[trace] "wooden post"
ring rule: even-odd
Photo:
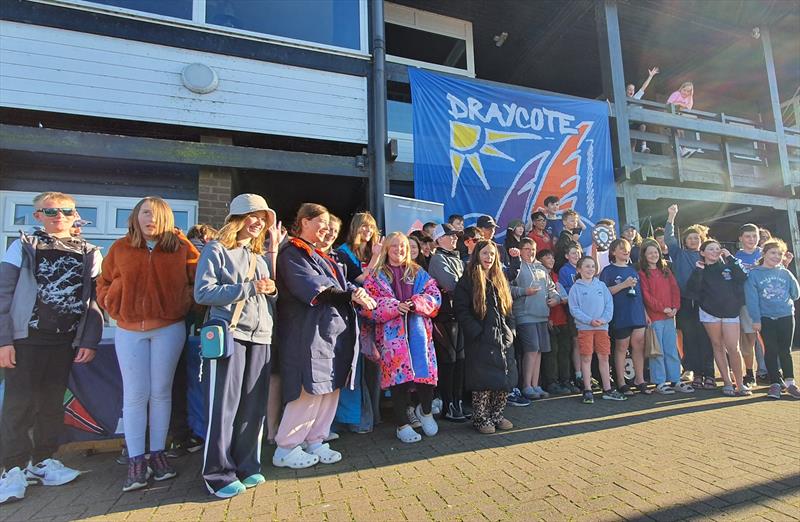
[[[634,183],[627,181],[622,184],[622,191],[625,214],[625,223],[635,224],[638,230],[640,229],[637,198],[637,192]]]
[[[779,162],[784,186],[791,186],[797,182],[793,178],[790,168],[786,139],[783,121],[773,55],[770,33],[768,29],[761,29],[761,38],[764,54],[771,105],[777,139],[777,145],[779,158]]]
[[[629,180],[633,166],[633,159],[630,134],[626,91],[619,26],[617,0],[605,0],[596,4],[596,16],[601,64],[605,94],[610,92],[614,103],[615,124],[620,167],[624,173],[624,178]]]
[[[789,198],[787,201],[787,210],[791,243],[790,249],[795,256],[800,256],[800,226],[798,220],[798,214],[800,211],[800,200],[793,198]],[[800,257],[797,257],[794,262],[795,270],[795,275],[800,279]]]
[[[727,177],[724,181],[726,188],[730,189],[734,186],[733,169],[731,157],[730,145],[727,137],[721,135],[722,152],[723,158],[727,173]],[[722,123],[726,123],[726,117],[724,113],[720,113],[720,118]]]

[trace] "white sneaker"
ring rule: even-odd
[[[443,402],[440,398],[434,398],[432,402],[432,407],[431,407],[433,415],[437,415],[441,413]]]
[[[688,371],[684,371],[680,378],[681,381],[692,383],[694,379],[694,372],[691,370],[686,370]]]
[[[79,476],[81,472],[77,470],[66,467],[59,461],[55,459],[47,459],[33,466],[30,464],[25,468],[24,473],[29,485],[39,484],[47,486],[57,486],[69,483]]]
[[[9,501],[20,500],[24,498],[27,485],[28,485],[24,472],[17,466],[3,473],[0,477],[0,505]]]
[[[426,415],[422,412],[421,405],[417,405],[415,409],[415,414],[420,420],[424,434],[428,436],[435,436],[438,432],[438,425],[435,420],[432,413]]]
[[[408,423],[412,428],[420,428],[422,425],[420,421],[415,412],[415,408],[411,406],[406,407],[406,412]]]

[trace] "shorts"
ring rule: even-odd
[[[547,322],[540,322],[536,323],[517,324],[516,329],[517,341],[522,353],[535,353],[539,352],[544,353],[550,352],[550,338],[548,324]]]
[[[645,324],[640,326],[635,326],[627,327],[616,329],[612,329],[612,337],[616,340],[622,340],[631,337],[633,330],[646,328]]]
[[[610,339],[606,330],[579,330],[577,338],[579,351],[580,355],[591,355],[593,352],[601,355],[609,355],[611,352]]]
[[[755,332],[753,328],[753,322],[747,310],[746,306],[742,306],[739,317],[740,327],[742,333],[749,334],[754,334]]]
[[[719,318],[709,314],[701,308],[699,308],[699,319],[701,323],[716,323],[720,322],[725,323],[739,323],[739,317],[727,318]]]

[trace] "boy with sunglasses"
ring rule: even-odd
[[[24,233],[9,247],[0,264],[0,367],[5,369],[6,390],[0,427],[1,467],[6,470],[0,477],[0,502],[23,499],[28,484],[61,485],[73,481],[81,472],[66,467],[52,456],[58,448],[60,431],[63,425],[63,398],[72,364],[91,362],[102,335],[103,319],[96,302],[94,281],[100,270],[101,256],[98,248],[71,234],[77,216],[73,197],[57,192],[46,192],[34,197],[34,216],[44,227],[30,235]]]

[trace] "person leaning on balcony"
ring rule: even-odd
[[[680,111],[692,109],[694,104],[693,96],[694,92],[692,82],[685,82],[681,84],[680,88],[672,93],[668,98],[667,103],[676,106]],[[688,157],[700,150],[681,146],[680,150],[681,156]],[[678,136],[682,138],[684,135],[684,131],[678,128],[677,132]],[[683,116],[695,118],[693,115],[684,114]]]
[[[638,100],[642,98],[654,76],[660,72],[658,67],[655,67],[648,69],[648,77],[637,91],[634,84],[628,84],[626,87],[626,94],[627,96]],[[642,123],[633,123],[630,125],[631,129],[636,129],[642,132],[646,132],[646,125]],[[640,151],[643,153],[648,153],[651,151],[647,146],[646,140],[642,140]],[[635,144],[636,140],[633,140],[635,149]]]

